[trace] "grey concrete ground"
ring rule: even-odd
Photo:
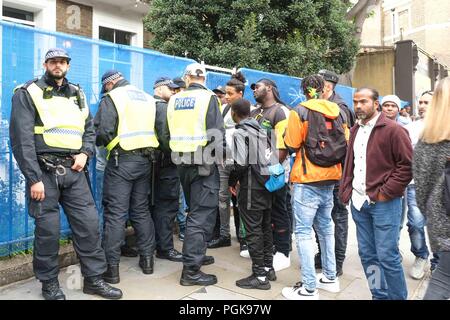
[[[244,300],[261,299],[265,300],[282,299],[281,291],[283,287],[292,285],[300,280],[299,260],[295,247],[291,257],[291,267],[287,269],[277,272],[278,281],[272,282],[272,290],[248,290],[239,288],[235,285],[235,281],[250,274],[251,260],[239,257],[239,247],[234,238],[232,247],[216,249],[209,249],[207,254],[215,257],[215,263],[201,268],[204,272],[216,274],[219,282],[213,286],[202,287],[198,286],[191,286],[187,287],[179,285],[182,264],[155,258],[155,272],[151,275],[143,275],[139,267],[137,258],[122,258],[120,269],[121,282],[117,286],[124,291],[124,299],[176,300],[181,299],[192,300]],[[320,290],[320,300],[363,300],[372,299],[362,269],[357,250],[355,226],[350,217],[349,236],[349,243],[347,251],[347,256],[344,266],[344,275],[340,278],[341,292],[336,294],[331,293]],[[408,288],[408,299],[422,299],[428,283],[429,273],[420,281],[412,279],[409,275],[409,271],[414,261],[414,257],[409,250],[410,243],[406,227],[402,231],[400,246],[403,256],[403,262]],[[34,278],[0,287],[0,300],[35,300],[42,299],[40,291],[41,287],[38,281]],[[72,300],[95,299],[102,299],[97,297],[83,294],[81,289],[82,283],[78,264],[61,270],[59,279],[67,298]],[[181,250],[182,243],[176,239],[175,247]]]

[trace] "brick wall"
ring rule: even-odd
[[[57,20],[56,29],[57,31],[92,38],[93,13],[93,9],[91,6],[87,6],[66,0],[56,0],[56,14]]]

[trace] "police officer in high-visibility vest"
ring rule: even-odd
[[[174,248],[173,237],[173,231],[174,221],[179,209],[180,181],[176,166],[171,159],[171,153],[169,145],[170,137],[167,119],[167,108],[170,97],[174,94],[174,90],[180,88],[169,77],[160,77],[155,82],[153,86],[157,112],[156,125],[158,129],[158,135],[159,147],[157,153],[157,161],[154,163],[152,175],[152,184],[157,187],[152,189],[152,193],[150,199],[151,211],[155,226],[156,252],[156,258],[165,259],[176,262],[183,262],[183,255]]]
[[[81,270],[84,280],[83,292],[89,294],[97,294],[105,298],[118,299],[122,297],[121,291],[108,285],[101,277],[106,269],[105,254],[101,247],[98,216],[85,169],[89,158],[93,156],[95,136],[93,124],[86,98],[80,87],[68,82],[65,77],[69,69],[71,59],[65,49],[53,48],[45,54],[45,75],[39,79],[31,80],[17,88],[12,99],[12,110],[10,124],[10,136],[13,153],[26,180],[26,196],[29,215],[35,219],[35,235],[33,257],[33,267],[35,275],[42,283],[42,294],[46,300],[64,300],[65,296],[58,283],[58,260],[60,229],[60,203],[63,208],[71,227],[74,248],[80,260]]]
[[[103,277],[108,283],[120,283],[119,270],[120,248],[125,236],[125,221],[130,220],[136,235],[136,244],[140,256],[139,265],[144,274],[152,274],[154,263],[153,255],[154,247],[154,224],[150,215],[148,198],[150,193],[151,165],[154,157],[154,151],[159,145],[155,128],[156,111],[154,98],[129,83],[119,71],[111,70],[104,73],[102,77],[102,92],[106,93],[102,98],[94,122],[96,130],[96,144],[105,146],[107,150],[107,162],[104,174],[103,194],[104,216],[104,227],[103,246],[105,250],[108,268]]]
[[[185,73],[185,78],[187,85],[187,90],[170,97],[167,114],[170,133],[170,148],[172,152],[172,159],[177,166],[186,201],[189,209],[186,224],[185,238],[183,245],[183,269],[180,281],[180,285],[211,285],[217,283],[216,275],[204,274],[200,269],[202,265],[213,263],[215,258],[206,255],[207,243],[211,238],[215,222],[218,204],[219,176],[216,163],[223,161],[225,128],[220,110],[220,103],[216,95],[205,87],[206,71],[203,65],[195,63],[187,66]]]

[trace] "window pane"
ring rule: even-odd
[[[111,42],[114,42],[114,29],[107,28],[105,27],[101,27],[100,25],[99,30],[99,39],[104,40]]]
[[[22,10],[9,7],[3,6],[3,16],[22,20],[34,22],[34,13],[32,12]]]
[[[131,38],[132,34],[128,32],[117,30],[116,31],[116,43],[119,44],[130,45],[131,43]]]

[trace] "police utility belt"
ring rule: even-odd
[[[70,156],[66,156],[50,154],[43,154],[38,156],[38,161],[41,167],[42,168],[47,171],[52,172],[63,177],[66,173],[68,168],[70,169],[74,163],[74,159]]]
[[[132,150],[123,150],[123,149],[119,147],[112,150],[110,159],[113,159],[115,166],[119,166],[119,161],[121,157],[131,157],[135,156],[147,158],[152,162],[157,160],[157,150],[153,148],[144,148]]]

